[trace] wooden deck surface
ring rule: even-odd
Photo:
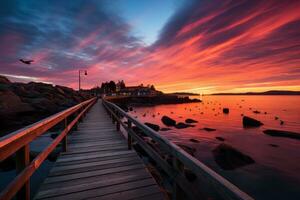
[[[91,109],[78,128],[78,130],[73,132],[68,138],[68,151],[60,155],[45,181],[41,186],[35,198],[36,199],[107,199],[111,200],[118,199],[126,200],[131,199],[141,199],[148,200],[164,199],[163,195],[159,189],[155,181],[142,162],[134,150],[128,150],[125,138],[118,132],[108,116],[99,100]]]

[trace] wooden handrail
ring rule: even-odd
[[[114,104],[104,99],[102,101],[105,108],[112,117],[113,121],[117,121],[117,126],[122,125],[128,135],[128,142],[131,142],[132,137],[147,153],[174,181],[176,186],[181,190],[191,199],[198,199],[204,195],[200,190],[208,186],[214,194],[218,193],[222,199],[239,200],[252,200],[254,199],[244,192],[208,167],[203,163],[187,153],[181,148],[156,132],[133,117]],[[171,165],[164,159],[149,145],[131,129],[132,123],[137,127],[145,134],[160,145],[163,150],[173,157],[173,164]],[[190,182],[186,180],[183,169],[188,169],[196,176],[198,181],[206,183],[205,184],[197,187],[192,186]],[[120,116],[125,117],[129,123],[130,127],[125,124],[121,119]],[[128,145],[130,149],[131,144]]]
[[[15,153],[20,154],[21,151],[21,167],[17,166],[16,165],[18,174],[12,182],[1,192],[0,196],[0,200],[12,199],[17,193],[17,198],[24,199],[30,199],[30,193],[29,180],[32,175],[39,167],[47,157],[56,147],[59,143],[63,141],[67,141],[67,135],[72,128],[77,124],[79,120],[96,101],[96,97],[91,99],[83,102],[63,111],[53,115],[36,123],[19,130],[0,138],[0,162]],[[66,122],[65,123],[65,127],[63,131],[31,162],[29,160],[29,143],[39,136],[44,133],[51,128],[62,121]],[[66,119],[77,112],[79,112],[73,120],[68,124]],[[63,150],[66,150],[66,144],[63,145]],[[18,163],[18,159],[16,162]]]

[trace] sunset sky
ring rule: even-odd
[[[80,0],[65,1],[59,0],[1,0],[0,7],[0,74],[7,76],[10,80],[23,82],[38,81],[68,86],[78,89],[78,70],[88,70],[88,75],[82,78],[82,88],[89,88],[110,80],[124,80],[127,85],[146,84],[154,84],[156,88],[165,92],[184,91],[202,93],[259,91],[274,90],[300,90],[300,0],[194,0],[93,0],[88,1]],[[34,63],[27,65],[20,63],[19,58],[33,59]]]

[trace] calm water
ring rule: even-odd
[[[195,127],[183,129],[173,129],[169,131],[160,132],[160,134],[177,143],[182,143],[197,148],[196,157],[210,167],[256,199],[300,199],[300,140],[286,138],[272,137],[264,134],[262,131],[266,129],[280,129],[289,131],[300,132],[300,96],[204,96],[201,103],[182,104],[172,105],[162,105],[151,107],[136,107],[130,114],[137,117],[143,122],[150,122],[165,127],[160,120],[164,114],[174,119],[178,122],[183,122],[187,118],[191,118],[199,121]],[[250,156],[255,160],[255,164],[248,165],[234,170],[222,170],[215,162],[211,151],[222,142],[214,138],[218,136],[225,138],[225,143],[229,144],[244,153]],[[241,114],[263,121],[264,125],[259,128],[243,128]],[[215,128],[217,131],[209,132],[201,130],[203,127]],[[229,114],[222,114],[222,108],[227,107],[231,110]],[[193,143],[189,141],[192,138],[200,140],[200,143]],[[262,114],[256,114],[252,112],[257,110]],[[279,145],[273,148],[270,144]],[[283,125],[280,124],[280,120],[284,121]],[[275,117],[280,118],[275,121]]]

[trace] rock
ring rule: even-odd
[[[277,137],[284,137],[294,139],[300,140],[300,133],[288,131],[279,130],[271,129],[266,129],[268,130],[264,130],[263,132],[268,135],[270,136]]]
[[[188,181],[190,182],[194,182],[197,178],[197,176],[190,170],[185,168],[184,170],[184,174]]]
[[[207,132],[215,131],[217,130],[213,128],[203,127],[205,128],[201,129],[202,130],[209,131]]]
[[[7,171],[14,170],[15,168],[15,156],[10,156],[4,160],[0,162],[0,171]],[[1,79],[1,75],[0,77]]]
[[[213,152],[214,158],[217,164],[224,170],[233,170],[237,168],[252,164],[256,162],[249,156],[244,154],[231,146],[223,143],[219,145],[211,152]]]
[[[56,133],[53,133],[49,136],[53,139],[54,139],[60,134]]]
[[[200,141],[196,139],[190,139],[190,141],[195,143],[199,143]]]
[[[10,83],[9,79],[4,76],[1,76],[0,74],[0,84],[10,84],[11,82]]]
[[[155,131],[159,131],[160,130],[160,126],[158,125],[146,122],[145,124],[144,122],[144,124]]]
[[[147,137],[147,135],[139,128],[135,126],[133,126],[132,129],[136,134],[143,137]]]
[[[218,140],[220,141],[224,141],[226,140],[222,137],[216,136],[218,137],[214,137]]]
[[[228,114],[229,112],[229,108],[223,108],[223,112],[224,114]]]
[[[176,125],[176,121],[171,118],[167,116],[163,116],[161,119],[161,121],[162,121],[164,125],[169,126],[175,126]]]
[[[10,91],[1,91],[0,94],[0,115],[8,115],[13,114],[15,115],[19,113],[30,112],[34,110],[30,105],[21,101],[20,97],[15,94],[14,92]]]
[[[171,128],[161,128],[160,131],[166,131],[173,130]]]
[[[185,123],[197,123],[199,121],[197,121],[189,118],[185,120]]]
[[[284,121],[282,120],[280,120],[280,125],[283,125],[284,123]]]
[[[131,107],[129,107],[129,111],[133,111],[133,108]]]
[[[243,126],[246,127],[258,127],[262,125],[263,125],[263,123],[255,119],[245,116],[243,116]]]
[[[190,127],[194,127],[194,125],[186,124],[182,122],[180,122],[176,124],[175,127],[175,128],[180,129],[182,129]]]
[[[274,147],[279,147],[279,145],[273,144],[269,144],[269,146]]]
[[[261,112],[256,110],[254,111],[253,112],[253,113],[258,114],[262,113]]]
[[[194,156],[194,155],[196,151],[196,149],[192,147],[187,146],[183,144],[176,144],[189,154],[193,156]]]
[[[275,115],[274,119],[277,120],[280,118],[276,116]]]

